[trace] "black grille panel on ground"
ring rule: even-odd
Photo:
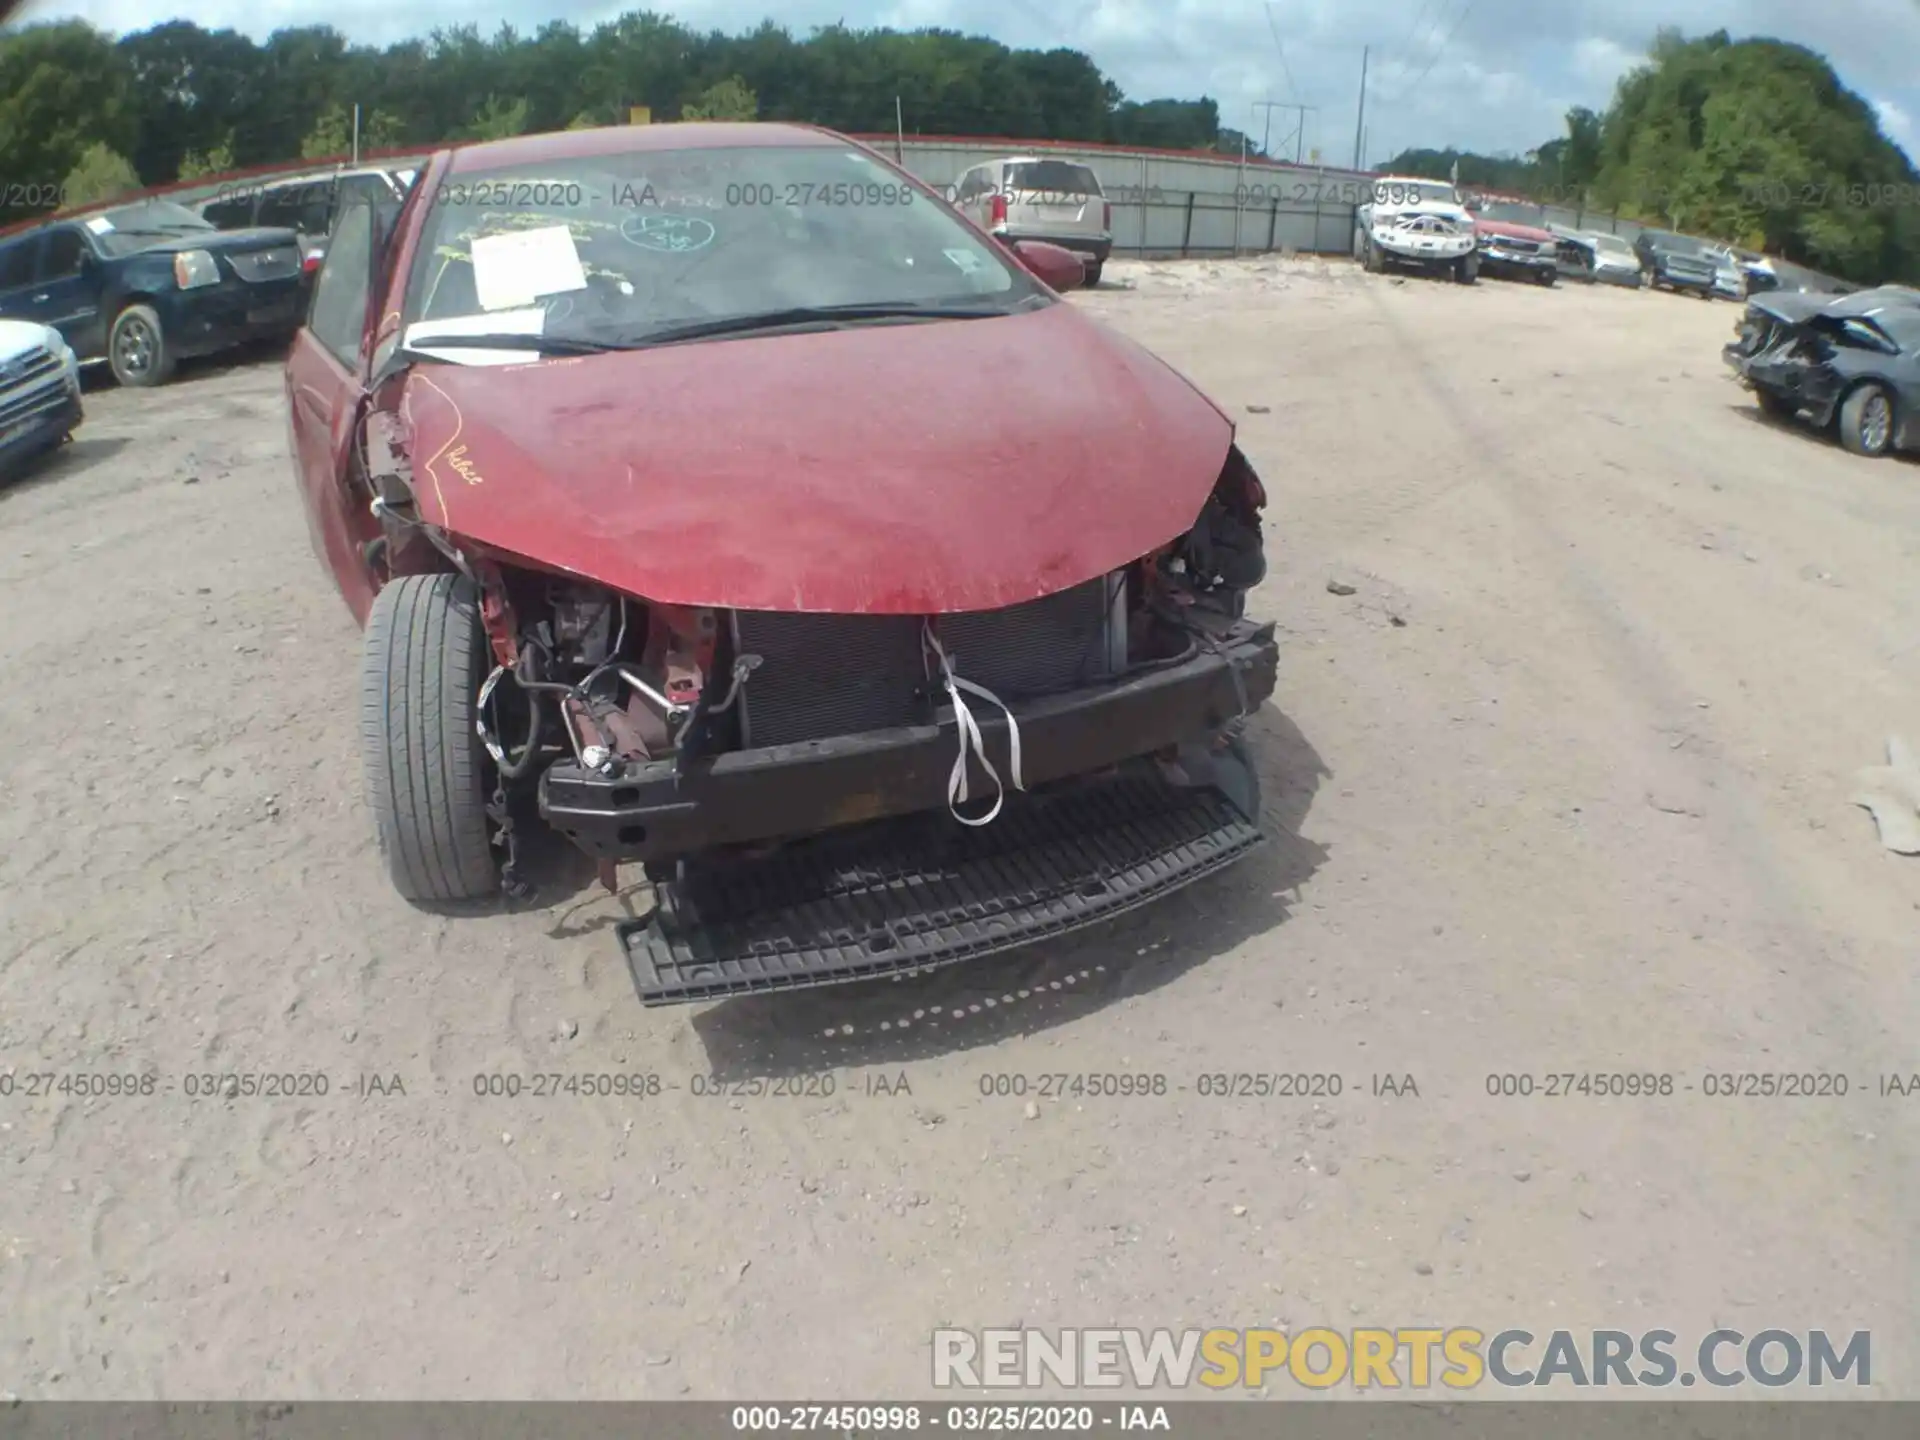
[[[932,968],[1068,932],[1138,906],[1238,860],[1263,841],[1259,830],[1215,789],[1177,787],[1153,770],[1010,798],[1003,815],[985,829],[962,828],[943,813],[917,815],[820,835],[763,858],[689,876],[661,888],[659,910],[618,930],[639,995],[649,1005],[709,999],[731,994],[797,988]]]
[[[928,721],[945,694],[929,675],[921,650],[922,617],[807,614],[742,611],[734,615],[739,651],[762,656],[743,693],[743,717],[748,745],[759,747],[801,742]],[[1108,580],[1104,577],[1040,599],[995,610],[934,616],[934,630],[955,660],[955,672],[1010,702],[1093,683],[1108,674]]]

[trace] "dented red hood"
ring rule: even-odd
[[[993,608],[1051,593],[1107,572],[1172,539],[1192,524],[1223,467],[1233,435],[1229,420],[1180,376],[1138,346],[1061,303],[1023,315],[733,339],[500,367],[421,363],[408,378],[403,400],[422,515],[462,536],[657,602],[786,611],[920,613]]]

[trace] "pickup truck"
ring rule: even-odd
[[[1475,202],[1470,204],[1481,269],[1490,275],[1530,280],[1543,285],[1555,285],[1559,272],[1559,238],[1549,231],[1528,222],[1526,208],[1497,202]]]

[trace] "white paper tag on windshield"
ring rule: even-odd
[[[541,297],[583,289],[588,283],[568,226],[561,225],[481,237],[470,242],[476,294],[483,309],[491,311],[526,307]]]
[[[98,235],[109,233],[115,229],[109,218],[103,215],[93,217],[84,222],[86,227],[91,233]]]

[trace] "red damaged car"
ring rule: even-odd
[[[657,904],[619,933],[641,1000],[656,1003],[873,977],[977,956],[1078,927],[1165,893],[1241,857],[1261,839],[1257,776],[1237,732],[1276,684],[1274,627],[1246,618],[1245,595],[1263,577],[1262,490],[1224,413],[1161,361],[1059,299],[1081,274],[1071,254],[1038,244],[1001,245],[876,152],[828,131],[789,125],[687,124],[578,131],[473,145],[433,156],[401,203],[343,213],[286,369],[296,466],[315,546],[363,630],[361,721],[367,796],[392,882],[409,900],[444,903],[524,891],[515,860],[534,814],[601,864],[644,863]]]

